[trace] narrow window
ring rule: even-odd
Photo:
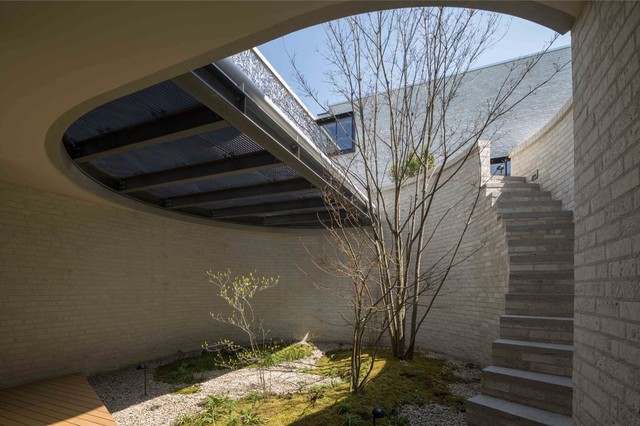
[[[490,160],[491,174],[493,176],[510,176],[511,172],[511,161],[509,157],[500,157],[498,158],[493,158]]]
[[[317,124],[326,131],[337,146],[336,150],[336,154],[354,152],[354,142],[355,132],[353,118],[353,114],[350,112],[339,114],[334,116],[324,117],[317,120]]]

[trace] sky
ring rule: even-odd
[[[317,25],[292,33],[257,47],[272,65],[315,115],[325,110],[313,100],[304,96],[295,80],[290,56],[294,56],[297,65],[307,80],[313,83],[320,96],[325,96],[323,103],[335,104],[342,100],[332,96],[323,74],[325,66],[319,47],[323,45],[325,38],[323,26]],[[473,68],[478,68],[538,52],[552,39],[555,33],[550,29],[522,19],[503,15],[501,26],[508,26],[508,31],[504,37],[481,57]],[[567,33],[556,40],[551,48],[557,48],[570,45],[570,34]]]

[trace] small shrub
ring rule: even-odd
[[[249,401],[255,404],[257,402],[265,398],[265,395],[261,392],[255,391],[251,391],[245,395],[243,399],[247,401]]]
[[[264,422],[259,418],[257,413],[255,411],[247,410],[243,410],[241,413],[241,420],[243,425],[262,425]]]
[[[201,404],[208,411],[231,411],[235,410],[236,406],[236,402],[226,397],[215,395],[211,395],[205,398],[204,398]]]
[[[325,395],[325,390],[323,386],[315,386],[308,391],[308,396],[309,402],[314,403],[319,399],[323,398]]]
[[[216,425],[222,414],[215,412],[206,412],[196,418],[195,422],[193,422],[193,426],[203,426]]]
[[[343,414],[348,413],[351,408],[351,404],[347,402],[343,402],[337,405],[337,410],[339,414]]]
[[[195,417],[195,415],[185,414],[183,414],[175,421],[174,426],[181,426],[188,425],[192,423]]]
[[[351,415],[351,414],[346,416],[345,420],[343,421],[342,426],[359,426],[363,424],[362,422],[362,418],[360,416],[356,415]]]

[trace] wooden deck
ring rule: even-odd
[[[90,426],[98,425],[105,426],[116,426],[116,423],[102,402],[86,379],[78,374],[51,379],[7,389],[0,390],[0,425],[5,426],[63,425]]]

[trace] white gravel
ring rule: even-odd
[[[157,367],[185,356],[183,354],[171,357],[149,362],[147,366],[147,397],[143,393],[143,372],[134,368],[106,373],[90,377],[90,382],[116,421],[121,426],[150,426],[171,425],[184,414],[192,414],[201,410],[199,404],[206,395],[216,394],[238,400],[250,391],[260,390],[258,373],[257,369],[221,370],[208,372],[202,379],[198,393],[183,395],[170,393],[181,386],[157,382],[153,378],[153,371]],[[314,347],[312,355],[302,360],[282,364],[270,369],[265,373],[271,384],[271,393],[282,394],[298,392],[318,384],[331,384],[332,378],[303,373],[300,368],[315,368],[315,364],[324,352],[337,348],[337,345],[320,345]],[[464,425],[464,414],[436,404],[420,406],[404,406],[402,414],[408,417],[411,425]],[[468,398],[478,393],[479,381],[479,369],[467,368],[461,362],[455,372],[463,378],[463,383],[450,384],[450,390],[454,393]]]
[[[446,406],[434,404],[420,406],[416,405],[408,405],[403,407],[401,413],[409,419],[409,424],[413,426],[451,426],[466,425],[465,417],[465,413],[456,410]],[[449,384],[448,386],[451,393],[468,399],[478,394],[480,387],[480,369],[473,364],[469,364],[456,360],[447,360],[449,364],[455,366],[454,374],[461,378],[462,382]],[[444,358],[440,355],[426,352],[425,356]]]

